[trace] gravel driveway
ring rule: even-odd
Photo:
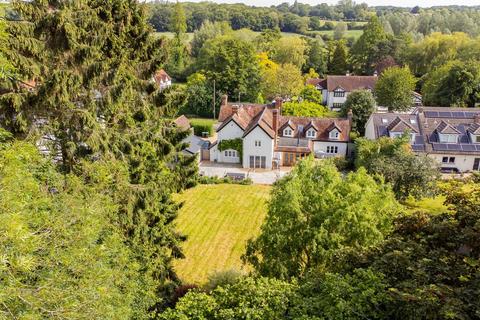
[[[252,180],[254,184],[259,184],[270,185],[280,178],[287,174],[292,169],[289,167],[284,167],[276,170],[254,169],[247,169],[243,168],[238,164],[212,163],[214,162],[200,162],[199,169],[200,173],[206,176],[211,176],[224,177],[228,173],[243,173]]]

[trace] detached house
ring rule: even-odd
[[[376,139],[382,136],[397,137],[406,132],[410,133],[412,150],[418,153],[425,153],[436,160],[444,171],[463,172],[480,170],[480,109],[464,108],[418,107],[412,114],[382,113],[372,114],[367,123],[365,136],[369,139]]]
[[[323,101],[322,103],[330,109],[336,111],[340,110],[342,106],[345,102],[349,93],[356,90],[364,90],[373,91],[379,76],[360,76],[346,75],[344,76],[330,75],[325,79],[317,79],[319,78],[308,79],[306,82],[307,85],[313,85],[318,90],[322,92]],[[412,106],[422,106],[422,96],[416,92],[412,92]],[[381,110],[387,110],[387,108],[378,107]]]
[[[272,105],[229,103],[224,95],[219,116],[219,125],[217,129],[217,141],[210,146],[210,161],[229,163],[241,163],[244,168],[276,168],[280,166],[292,166],[300,159],[311,154],[318,158],[333,157],[345,157],[348,152],[348,145],[350,141],[351,119],[337,118],[316,118],[284,116],[281,114],[282,100],[277,100]],[[241,147],[234,148],[232,141],[241,142]]]
[[[159,69],[161,70],[156,71],[154,75],[153,76],[153,81],[157,84],[160,89],[161,90],[165,89],[171,86],[172,84],[172,80],[171,78],[164,69]]]
[[[339,110],[345,102],[348,95],[353,91],[363,89],[373,91],[378,78],[377,76],[355,76],[347,75],[341,76],[335,75],[329,76],[325,79],[308,79],[306,83],[314,86],[322,92],[323,104],[332,110]]]

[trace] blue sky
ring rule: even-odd
[[[467,5],[471,6],[476,5],[480,5],[480,0],[462,0],[458,1],[452,0],[362,0],[357,0],[358,3],[364,2],[371,6],[382,5],[391,5],[408,7],[412,7],[418,5],[422,7],[426,7],[444,5]],[[293,3],[293,0],[289,1],[283,0],[247,0],[243,1],[233,0],[216,0],[212,2],[225,3],[244,3],[248,5],[264,6],[277,5],[284,2],[288,2]],[[301,0],[298,2],[307,3],[313,5],[324,3],[335,4],[339,1],[335,0]],[[187,1],[200,2],[200,0],[189,0]]]

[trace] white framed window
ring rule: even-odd
[[[439,134],[439,139],[441,143],[457,143],[458,139],[458,135],[454,134]]]
[[[335,108],[342,108],[343,104],[344,103],[333,103],[332,107]]]
[[[312,129],[311,129],[306,132],[306,136],[309,138],[314,138],[316,135],[316,131]]]
[[[259,140],[255,140],[255,147],[261,147],[261,141]]]
[[[327,148],[326,152],[329,154],[337,154],[338,152],[338,146],[327,146]]]
[[[477,143],[480,143],[480,135],[476,135],[474,140],[476,144]]]
[[[224,151],[224,154],[227,158],[228,155],[228,151]]]
[[[390,137],[393,138],[397,138],[402,136],[404,134],[401,132],[390,132]]]
[[[293,132],[291,128],[285,128],[284,131],[284,136],[292,137],[293,136]]]
[[[337,129],[333,129],[335,130],[330,131],[329,136],[330,139],[338,139],[339,137],[339,131]]]
[[[344,91],[340,89],[336,90],[334,92],[334,97],[345,97],[345,91]]]

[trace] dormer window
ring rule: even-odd
[[[339,88],[338,88],[334,90],[334,97],[345,97],[345,91],[343,89]]]
[[[339,139],[339,131],[337,129],[333,129],[335,130],[330,131],[329,136],[330,139],[334,139],[335,140]]]
[[[309,129],[308,131],[307,129],[306,136],[308,138],[314,138],[316,135],[316,131],[313,129]]]
[[[403,132],[389,132],[390,138],[394,139],[397,138],[401,137],[403,134]]]
[[[293,137],[293,130],[290,128],[288,127],[284,129],[283,134],[285,136],[289,137]]]
[[[474,143],[480,143],[480,135],[475,135],[474,138]]]
[[[458,134],[439,134],[439,142],[442,143],[457,143],[458,141]]]

